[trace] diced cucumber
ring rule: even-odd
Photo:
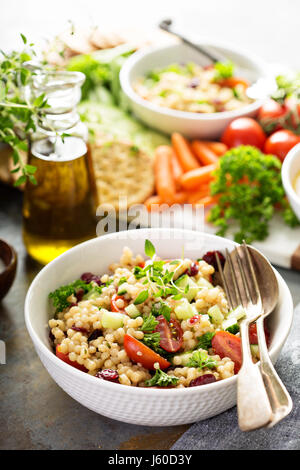
[[[101,321],[103,328],[108,328],[117,329],[123,326],[124,324],[124,314],[123,314],[116,312],[111,312],[104,309],[100,310],[103,312],[102,316]]]
[[[204,287],[211,288],[215,287],[211,284],[211,283],[204,278],[200,278],[199,280],[198,278],[197,285],[202,288]]]
[[[236,320],[237,321],[241,319],[246,315],[244,310],[242,306],[238,306],[238,307],[228,313],[227,318],[228,319],[232,319],[232,318]]]
[[[125,308],[126,313],[132,318],[135,318],[141,315],[141,314],[137,307],[132,303],[133,304],[130,304],[126,307]]]
[[[181,289],[185,290],[188,286],[188,291],[185,293],[182,292],[183,297],[184,297],[190,302],[194,299],[199,289],[198,285],[187,275],[184,275],[179,278],[175,281],[175,285]]]
[[[192,317],[196,314],[198,313],[196,308],[195,306],[190,304],[186,298],[179,299],[181,300],[176,301],[176,305],[174,310],[175,312],[176,317],[180,320],[186,320]]]
[[[224,319],[224,317],[220,310],[220,308],[216,305],[209,308],[208,313],[209,316],[212,320],[212,322],[218,325],[221,325]]]
[[[258,359],[260,359],[259,351],[259,347],[258,344],[251,344],[250,347],[252,356]]]
[[[178,365],[174,363],[174,357],[178,357],[178,355],[181,359],[181,361],[180,365],[182,366],[186,366],[188,363],[193,354],[197,351],[202,351],[204,350],[200,348],[191,351],[187,351],[172,357],[170,360],[173,365]]]
[[[128,289],[128,285],[127,283],[123,283],[119,286],[118,290],[117,295],[123,295],[127,293]]]
[[[237,320],[234,318],[229,318],[225,319],[222,323],[222,329],[225,330],[226,330],[231,327],[237,324]]]

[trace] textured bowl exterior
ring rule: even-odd
[[[28,330],[40,359],[52,377],[63,390],[84,406],[102,415],[121,421],[140,425],[159,426],[168,426],[194,422],[214,416],[234,406],[236,402],[236,377],[199,387],[161,390],[132,387],[108,382],[83,373],[60,360],[51,351],[48,338],[47,321],[50,312],[46,293],[61,284],[73,280],[86,270],[101,272],[106,272],[109,263],[118,259],[124,245],[130,247],[137,253],[142,253],[145,238],[151,239],[156,246],[157,252],[163,257],[175,257],[185,244],[185,256],[192,256],[213,249],[234,248],[233,242],[215,236],[178,229],[142,229],[134,232],[136,239],[129,239],[133,234],[122,232],[123,238],[118,238],[119,234],[110,234],[84,243],[73,248],[47,265],[34,280],[27,294],[25,305],[25,317]],[[292,320],[293,308],[292,300],[288,288],[282,278],[277,274],[279,284],[280,298],[278,306],[271,316],[271,356],[274,363],[288,334]],[[190,242],[185,239],[187,232],[196,237],[197,247],[188,248]],[[167,238],[171,232],[178,235],[176,240]],[[165,237],[159,240],[155,239],[158,233]]]
[[[183,63],[194,61],[204,66],[209,64],[206,58],[184,44],[177,44],[160,48],[150,48],[146,51],[141,51],[134,54],[127,60],[121,70],[120,81],[122,89],[128,101],[129,106],[137,117],[149,126],[167,134],[179,132],[189,138],[198,138],[213,139],[218,138],[233,119],[243,116],[255,116],[263,101],[257,100],[241,109],[219,113],[206,114],[186,112],[160,107],[140,97],[133,89],[132,85],[135,80],[148,72],[152,69],[162,67],[174,62]],[[231,60],[243,69],[247,79],[254,81],[261,77],[266,75],[266,68],[261,60],[230,46],[221,46],[217,44],[205,43],[206,46],[211,47],[216,51]]]

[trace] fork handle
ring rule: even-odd
[[[272,415],[272,411],[260,370],[253,362],[252,359],[249,340],[249,322],[242,321],[240,325],[241,338],[242,342],[243,363],[238,375],[237,396],[238,416],[239,426],[242,431],[248,431],[256,429],[266,425],[271,421]]]
[[[257,331],[260,356],[260,366],[262,375],[268,395],[272,409],[273,415],[272,419],[268,427],[271,427],[290,413],[293,406],[292,400],[286,388],[279,377],[270,359],[266,343],[264,329],[264,320],[261,316],[257,321]]]

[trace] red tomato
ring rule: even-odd
[[[226,87],[233,88],[238,85],[242,85],[246,88],[248,88],[250,84],[249,83],[248,81],[242,78],[236,77],[230,77],[217,82],[221,86]]]
[[[259,121],[263,121],[267,122],[268,121],[272,122],[272,121],[277,119],[283,116],[287,113],[287,109],[286,106],[280,104],[274,100],[270,99],[269,99],[262,105],[259,111],[258,116]]]
[[[167,369],[171,364],[165,359],[145,345],[136,339],[131,336],[127,334],[124,337],[124,347],[129,358],[133,361],[140,364],[147,369],[154,370],[154,363],[158,362],[161,369]]]
[[[143,269],[145,266],[145,262],[143,262],[145,261],[141,262],[137,265]]]
[[[225,357],[229,357],[233,361],[235,365],[234,370],[237,374],[242,364],[242,356],[241,341],[240,337],[238,337],[228,332],[224,331],[217,331],[212,340],[212,346],[215,351],[221,358]]]
[[[252,323],[249,328],[249,336],[250,344],[258,344],[257,329],[256,323]],[[267,346],[269,346],[270,340],[270,334],[268,329],[265,323],[264,324],[264,329],[266,340]]]
[[[57,345],[56,348],[56,356],[63,361],[73,367],[84,372],[88,372],[88,371],[84,366],[79,364],[75,361],[71,361],[68,356],[67,354],[62,353],[59,349],[59,345]]]
[[[122,296],[120,296],[116,294],[115,293],[112,297],[111,302],[111,311],[120,313],[124,314],[126,313],[124,309],[128,304],[128,301]],[[119,299],[123,300],[124,304],[124,308],[120,308],[116,305],[116,301]]]
[[[155,319],[159,322],[155,329],[155,332],[159,332],[161,337],[160,342],[161,347],[168,352],[176,352],[181,349],[183,342],[183,332],[181,327],[179,323],[176,319],[171,318],[169,323],[162,314]]]
[[[226,145],[231,148],[236,147],[240,145],[252,145],[262,150],[266,140],[266,136],[261,127],[254,119],[246,117],[242,117],[234,120],[228,125],[223,134],[221,140]]]
[[[287,154],[294,146],[300,142],[300,138],[291,131],[289,130],[280,130],[269,136],[265,143],[264,148],[264,152],[267,154],[271,154],[275,155],[282,161],[284,160]]]

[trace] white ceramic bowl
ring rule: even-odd
[[[178,257],[184,245],[185,257],[197,258],[209,250],[223,250],[227,247],[231,251],[235,245],[232,241],[211,235],[180,229],[141,229],[137,230],[110,234],[86,242],[71,249],[44,267],[31,284],[25,301],[25,317],[28,330],[41,361],[57,384],[72,397],[86,407],[98,413],[117,420],[142,425],[163,426],[190,423],[216,415],[234,406],[236,402],[236,377],[197,387],[164,390],[133,387],[113,383],[99,379],[78,370],[60,360],[52,351],[49,343],[47,323],[51,313],[47,294],[59,286],[74,280],[86,271],[105,274],[110,263],[119,260],[123,247],[128,246],[136,253],[144,253],[144,240],[147,238],[153,241],[157,252],[161,257],[167,258]],[[278,279],[280,296],[278,305],[270,318],[271,341],[270,352],[272,360],[276,360],[288,334],[292,322],[293,306],[289,289],[280,275],[276,273]]]
[[[128,99],[130,107],[136,116],[149,126],[165,133],[170,134],[175,131],[183,134],[189,138],[203,138],[210,139],[219,137],[226,127],[233,119],[243,116],[255,116],[263,100],[258,100],[237,110],[215,113],[202,114],[175,110],[158,106],[140,97],[133,89],[133,84],[137,79],[153,69],[163,67],[173,63],[185,63],[193,61],[203,66],[208,65],[209,61],[194,50],[183,44],[177,44],[161,48],[151,48],[137,52],[128,59],[123,66],[120,73],[120,81],[122,89]],[[202,43],[202,45],[210,47],[235,63],[239,74],[251,82],[255,82],[258,78],[267,76],[267,67],[260,59],[231,46],[226,46],[215,43]]]
[[[282,180],[285,191],[292,208],[300,221],[300,196],[296,192],[293,186],[295,177],[300,173],[300,143],[291,149],[284,160],[282,167]]]

